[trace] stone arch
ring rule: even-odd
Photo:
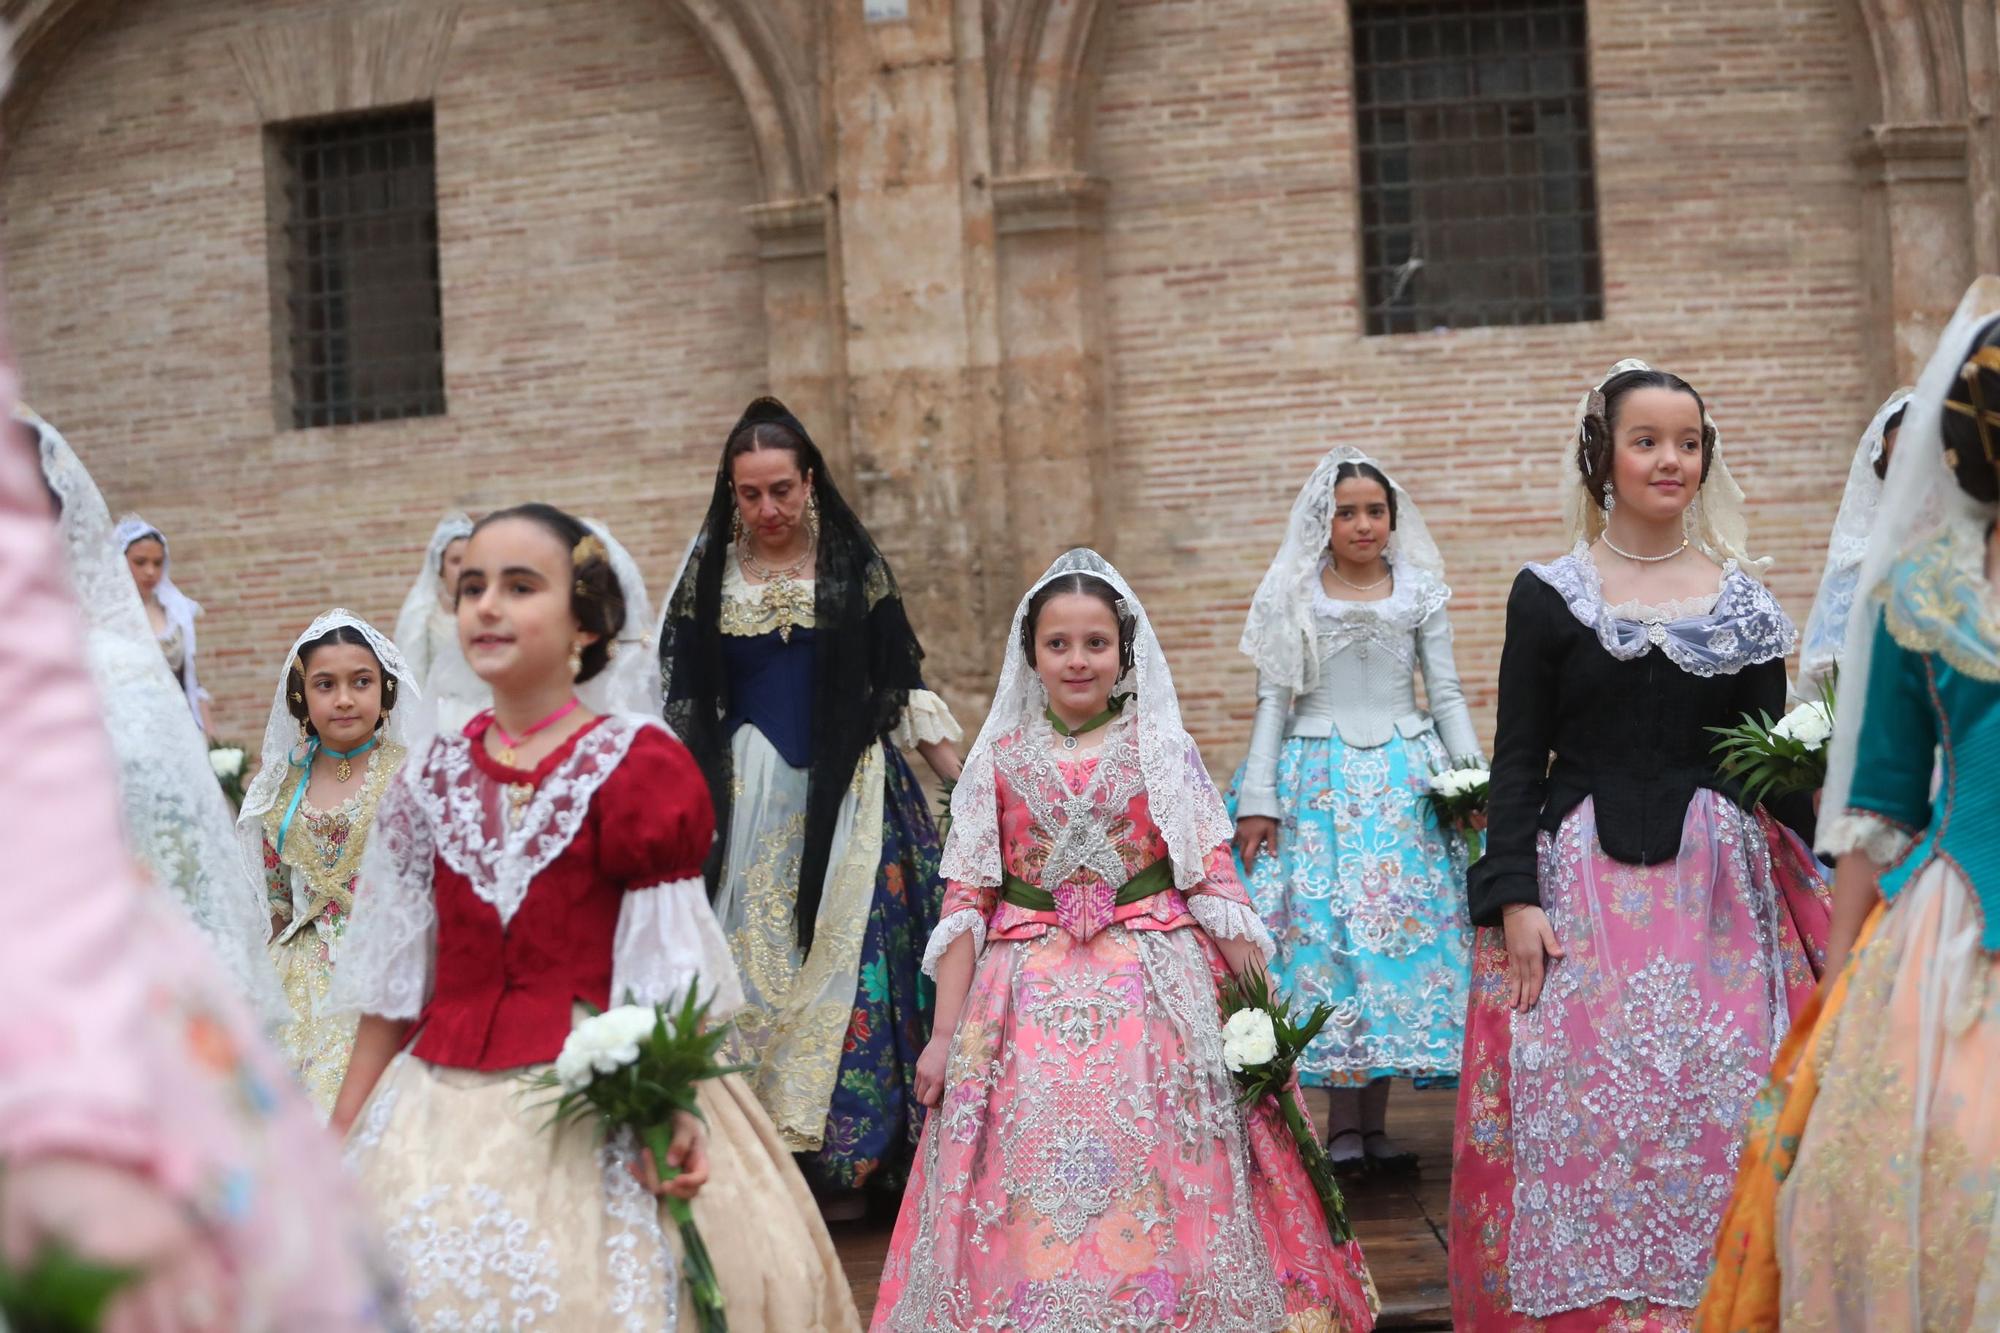
[[[799,54],[810,49],[808,37],[790,32],[771,6],[752,0],[666,0],[692,26],[734,83],[747,111],[758,156],[765,203],[780,203],[819,196],[826,190],[816,69],[800,68]]]
[[[1116,0],[1020,0],[999,6],[990,48],[994,57],[990,101],[994,168],[999,178],[1087,171],[1094,92]]]
[[[767,7],[754,0],[664,0],[692,27],[730,78],[745,105],[756,150],[763,200],[775,203],[820,195],[825,189],[817,88],[811,70],[799,68],[798,53],[810,48]],[[16,130],[80,36],[121,9],[120,0],[0,0],[0,18],[14,31],[15,82],[8,88],[0,122],[10,132]]]
[[[1859,0],[1874,64],[1882,120],[1888,124],[1961,121],[1968,112],[1965,54],[1963,46],[1965,7],[1951,0]]]

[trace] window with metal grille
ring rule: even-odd
[[[433,110],[427,106],[271,127],[276,189],[272,190],[273,231],[282,262],[273,268],[281,293],[280,420],[294,428],[333,426],[445,413]]]
[[[1594,179],[1585,0],[1355,0],[1350,9],[1353,39],[1366,332],[1383,334],[1456,327],[1558,323],[1600,319],[1603,305]]]

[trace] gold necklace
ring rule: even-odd
[[[749,541],[738,543],[739,564],[748,580],[764,586],[767,604],[790,608],[796,605],[802,585],[798,577],[816,556],[816,542],[809,543],[805,551],[789,565],[777,570],[768,566],[750,551]],[[781,641],[788,644],[793,625],[789,615],[780,628]]]

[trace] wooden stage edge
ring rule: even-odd
[[[1450,1329],[1444,1241],[1448,1206],[1451,1131],[1457,1093],[1448,1089],[1413,1090],[1400,1084],[1390,1097],[1389,1128],[1392,1136],[1421,1155],[1421,1173],[1408,1179],[1369,1178],[1346,1187],[1349,1211],[1384,1305],[1376,1328],[1401,1332]],[[833,1236],[865,1325],[873,1312],[882,1264],[893,1228],[889,1220],[832,1224]],[[1324,1124],[1323,1101],[1308,1093],[1317,1124]]]

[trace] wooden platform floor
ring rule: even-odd
[[[1392,1095],[1388,1124],[1393,1134],[1422,1157],[1420,1175],[1406,1180],[1366,1179],[1347,1188],[1349,1211],[1381,1296],[1384,1309],[1377,1327],[1384,1330],[1444,1330],[1450,1327],[1445,1268],[1445,1230],[1449,1189],[1450,1145],[1456,1093],[1448,1089],[1415,1091],[1400,1085]],[[882,1263],[890,1241],[892,1221],[869,1221],[832,1225],[833,1235],[865,1324],[873,1311]],[[1317,1124],[1325,1123],[1320,1105],[1313,1106]]]

